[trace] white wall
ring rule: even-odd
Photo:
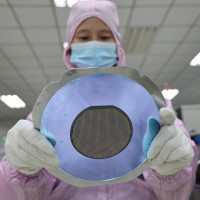
[[[197,133],[198,134],[200,134],[200,104],[196,104],[198,105],[182,105],[181,108],[181,112],[183,121],[186,128],[189,132],[192,132],[193,131]]]
[[[3,136],[5,136],[7,132],[17,121],[18,120],[7,120],[5,121],[0,121],[0,157],[1,157],[4,151],[4,147]]]

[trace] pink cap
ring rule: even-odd
[[[70,50],[70,46],[76,30],[77,28],[80,24],[82,22],[86,19],[92,17],[96,17],[100,19],[109,27],[113,34],[116,42],[117,48],[118,59],[117,66],[125,66],[125,53],[121,46],[121,39],[119,29],[119,25],[118,14],[116,6],[113,2],[102,0],[88,0],[86,1],[80,1],[74,5],[71,9],[68,21],[66,35],[67,35],[67,39],[68,45],[64,50],[63,58],[64,62],[69,69],[72,68],[76,68],[75,64],[70,63],[70,57],[71,53]]]

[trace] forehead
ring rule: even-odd
[[[82,29],[87,29],[92,30],[90,29],[101,30],[101,29],[110,30],[110,28],[100,19],[96,17],[91,17],[86,19],[77,27],[77,31],[81,30]]]

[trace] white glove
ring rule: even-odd
[[[186,166],[190,164],[194,156],[194,152],[193,149],[191,145],[190,139],[188,139],[181,129],[174,124],[175,116],[173,112],[170,109],[166,108],[161,108],[159,112],[160,116],[161,128],[152,142],[148,152],[147,157],[152,160],[152,164],[151,168],[155,169],[159,174],[166,175],[171,175],[179,171]]]
[[[20,120],[8,131],[7,138],[5,144],[5,152],[6,158],[11,167],[20,171],[23,173],[28,175],[36,173],[39,169],[43,168],[52,168],[57,167],[61,164],[59,160],[55,153],[55,150],[51,144],[40,132],[33,128],[33,124],[29,121],[25,120]]]

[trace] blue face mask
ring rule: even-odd
[[[75,64],[78,68],[98,67],[109,67],[114,66],[117,62],[116,43],[112,42],[103,42],[95,41],[91,41],[89,42],[77,43],[71,44],[71,48],[72,52],[71,55],[70,62]]]

